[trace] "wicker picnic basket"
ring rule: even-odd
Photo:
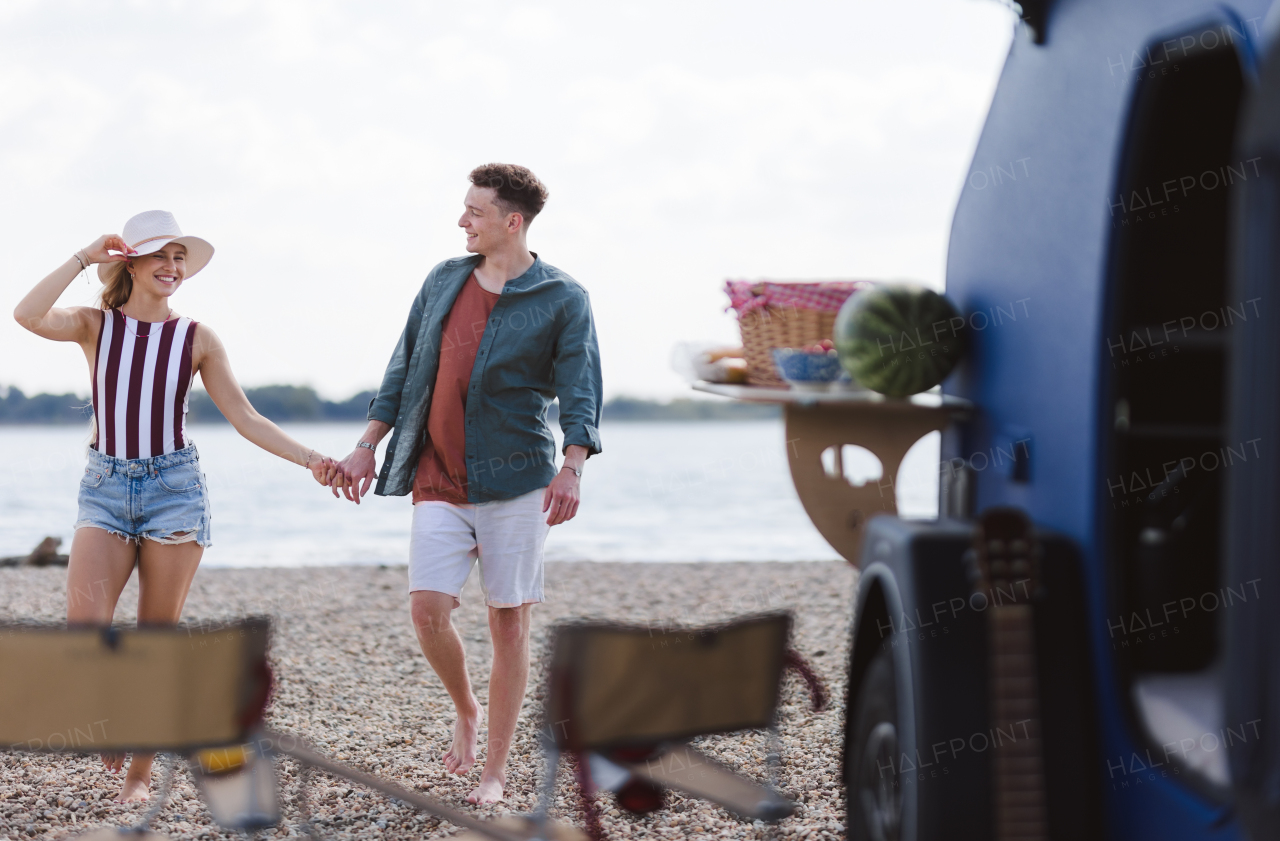
[[[737,311],[748,372],[748,384],[766,386],[786,385],[777,373],[771,352],[773,348],[794,348],[812,345],[833,337],[835,319],[840,307],[850,295],[872,284],[866,281],[787,282],[728,280],[725,287],[731,301],[730,308]]]

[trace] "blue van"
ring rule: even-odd
[[[943,389],[974,407],[942,435],[941,517],[934,522],[878,517],[868,523],[862,549],[849,677],[845,767],[851,839],[1048,838],[1219,839],[1280,837],[1280,316],[1269,288],[1280,290],[1280,57],[1270,0],[1022,0],[1023,18],[1005,64],[952,225],[946,291],[969,321],[970,352]]]

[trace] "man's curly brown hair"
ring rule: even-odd
[[[478,187],[487,187],[495,190],[495,201],[506,213],[517,212],[523,215],[526,227],[543,208],[549,195],[548,190],[529,169],[519,165],[492,163],[473,168],[469,176],[471,183]]]

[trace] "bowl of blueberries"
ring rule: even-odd
[[[851,382],[840,362],[832,340],[824,339],[820,343],[800,348],[775,348],[771,351],[779,376],[797,391],[822,392],[831,390],[833,386],[847,387]]]

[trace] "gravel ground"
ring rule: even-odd
[[[554,622],[572,617],[697,625],[768,609],[793,609],[797,617],[796,645],[826,681],[834,703],[815,715],[801,681],[788,677],[779,716],[784,749],[780,787],[800,801],[799,813],[779,824],[778,838],[843,838],[845,807],[840,781],[844,680],[855,573],[846,563],[679,564],[555,563],[547,567],[547,603],[534,609],[533,646],[535,665],[509,769],[508,800],[493,807],[470,807],[463,798],[478,779],[483,757],[467,777],[449,776],[438,759],[450,742],[454,715],[449,700],[419,649],[408,617],[405,568],[203,569],[198,573],[184,612],[185,622],[219,621],[244,615],[270,614],[274,621],[272,657],[279,686],[267,720],[277,730],[299,734],[330,756],[484,816],[529,812],[541,766],[536,737],[547,632]],[[0,839],[66,838],[99,826],[132,824],[142,807],[112,803],[119,784],[95,756],[1,753],[0,758]],[[458,829],[341,780],[316,773],[309,801],[325,838],[416,838],[454,835]],[[740,821],[712,804],[671,794],[663,810],[638,819],[618,812],[609,796],[601,799],[604,831],[610,838],[771,838],[769,827]],[[0,569],[0,618],[62,619],[65,610],[64,571],[57,569]],[[175,839],[234,838],[214,826],[185,769],[176,776],[173,797],[152,827]],[[485,703],[491,654],[485,610],[474,579],[453,618],[464,640],[477,696]],[[764,780],[765,738],[752,732],[699,740],[700,748],[754,779]],[[279,762],[286,821],[263,838],[297,836],[297,768],[291,759]],[[557,814],[579,824],[568,771],[562,765]],[[115,619],[128,623],[137,599],[136,578],[123,595]]]

